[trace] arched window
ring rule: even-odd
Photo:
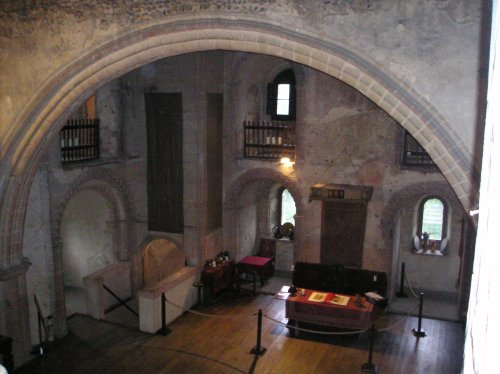
[[[278,224],[282,225],[287,222],[292,223],[295,227],[295,219],[294,217],[296,213],[296,207],[295,202],[292,196],[288,190],[283,188],[278,191]]]
[[[421,238],[428,235],[427,239],[435,242],[439,242],[446,237],[447,209],[447,205],[444,200],[436,196],[429,196],[422,200],[419,207],[418,232]]]
[[[269,114],[273,120],[280,120],[282,121],[295,120],[296,116],[296,98],[295,77],[292,69],[289,69],[282,72],[274,79],[273,83],[268,84],[267,93],[267,114]]]

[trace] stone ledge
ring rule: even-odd
[[[28,258],[24,257],[23,257],[22,261],[20,264],[4,269],[0,269],[0,281],[6,281],[11,279],[16,278],[26,273],[31,265],[31,263]]]

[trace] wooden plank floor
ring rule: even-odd
[[[286,327],[265,317],[263,321],[262,344],[267,350],[263,356],[257,357],[249,353],[256,342],[257,317],[252,315],[262,308],[264,315],[285,323],[284,301],[274,299],[266,294],[255,297],[229,297],[212,307],[197,310],[218,315],[244,315],[236,318],[209,318],[187,312],[168,327],[173,331],[166,337],[144,333],[132,328],[95,320],[89,317],[78,315],[69,320],[70,334],[55,345],[54,349],[41,358],[37,358],[18,369],[15,373],[121,373],[281,373],[360,373],[362,364],[368,361],[368,333],[357,336],[319,336],[301,332],[294,338],[290,337]],[[385,313],[376,320],[377,329],[396,325],[391,329],[377,334],[373,360],[380,374],[454,374],[461,372],[464,337],[462,325],[452,322],[424,319],[422,328],[428,335],[417,340],[410,331],[417,326],[417,318]]]

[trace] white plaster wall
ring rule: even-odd
[[[113,221],[114,217],[105,198],[96,191],[85,190],[76,194],[68,203],[64,213],[61,225],[61,235],[63,242],[63,255],[64,285],[83,289],[83,278],[87,275],[96,271],[116,261],[113,251],[113,235],[112,228],[109,223]]]
[[[500,330],[500,320],[498,312],[500,298],[498,236],[498,229],[500,225],[500,199],[498,193],[500,189],[500,144],[498,138],[500,118],[500,112],[497,104],[500,97],[500,72],[498,64],[500,60],[500,1],[494,1],[492,29],[491,58],[489,78],[487,120],[486,121],[482,176],[481,183],[476,251],[470,294],[469,310],[467,316],[466,334],[464,353],[464,374],[487,373],[494,373],[498,371],[498,338]]]

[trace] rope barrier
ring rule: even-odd
[[[331,332],[327,331],[321,331],[298,327],[299,326],[293,326],[278,320],[265,313],[261,314],[269,320],[291,329],[321,335],[355,335],[367,332],[369,329],[342,332],[340,331]],[[186,308],[172,302],[165,297],[165,301],[169,304],[185,312],[205,317],[224,319],[230,319],[247,318],[257,316],[257,312],[247,314],[229,315],[220,315],[205,313]],[[409,319],[419,306],[417,303],[401,320],[387,327],[378,330],[378,332],[385,332],[393,329],[404,322]],[[410,284],[407,274],[405,273],[406,280],[413,295],[416,295]]]
[[[421,329],[421,315],[423,300],[423,294],[420,295],[420,303],[408,312],[408,314],[395,323],[384,328],[376,330],[374,324],[369,328],[361,330],[349,331],[322,331],[304,328],[289,324],[276,319],[263,312],[261,308],[257,313],[230,315],[220,315],[205,313],[186,308],[168,300],[163,292],[162,295],[162,307],[167,303],[185,312],[205,317],[224,319],[234,319],[258,316],[257,337],[257,341],[256,345],[250,352],[257,356],[261,356],[266,352],[266,348],[262,347],[261,343],[262,327],[262,316],[271,321],[290,329],[315,334],[326,336],[339,336],[358,335],[370,331],[370,349],[368,362],[362,365],[362,371],[368,373],[376,373],[376,366],[372,363],[373,353],[373,347],[376,333],[390,331],[403,323],[413,314],[417,307],[419,308],[419,324],[418,331],[413,330],[414,336],[425,336],[425,334]],[[405,272],[404,274],[410,290],[415,297],[417,296],[412,287],[409,279]],[[162,310],[162,317],[164,318],[165,312],[164,307]],[[163,326],[165,324],[163,319]]]
[[[218,315],[200,312],[185,308],[170,301],[165,297],[165,301],[169,304],[182,310],[182,311],[206,317],[225,319],[230,319],[245,318],[252,317],[257,315],[257,313],[246,314],[230,315]]]
[[[408,284],[408,286],[411,292],[415,298],[419,298],[419,297],[415,292],[412,287],[411,283],[408,277],[407,272],[405,272],[405,277]]]
[[[413,317],[412,314],[419,306],[420,305],[416,304],[413,309],[408,312],[401,320],[388,327],[381,329],[377,330],[380,332],[382,332],[392,330],[392,329],[406,321],[409,317]]]
[[[296,326],[292,326],[275,319],[271,317],[264,313],[263,316],[272,321],[285,326],[286,327],[301,331],[319,334],[322,335],[354,335],[366,332],[369,329],[362,330],[343,332],[330,332],[314,330],[302,328]]]
[[[263,316],[272,321],[279,324],[292,329],[299,331],[307,332],[322,335],[355,335],[365,333],[369,329],[351,331],[341,332],[333,332],[321,331],[303,328],[296,326],[289,325],[276,319],[271,317],[265,313],[263,313]],[[186,312],[196,315],[213,318],[228,319],[233,319],[254,317],[258,314],[257,312],[248,314],[228,315],[218,315],[200,312],[185,308],[179,305],[172,302],[165,298],[167,303]],[[388,327],[384,328],[378,330],[379,332],[388,331],[394,328],[399,325],[405,321],[410,317],[412,317],[412,313],[419,307],[418,303],[413,309],[409,311],[405,317],[399,321]]]

